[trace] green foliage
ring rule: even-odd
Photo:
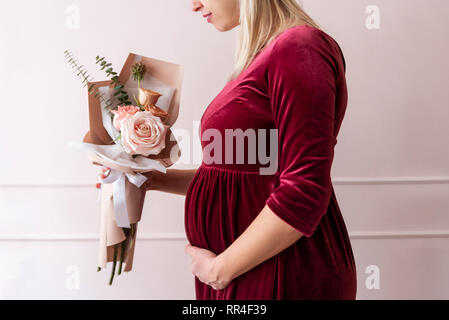
[[[102,57],[96,56],[96,64],[100,64],[101,68],[101,70],[105,70],[105,71],[107,75],[115,86],[114,89],[114,93],[113,95],[117,97],[119,101],[119,105],[131,105],[132,103],[133,102],[129,101],[129,97],[128,93],[124,90],[123,89],[124,87],[120,82],[116,72],[112,69],[112,64],[107,62],[104,57]],[[104,69],[107,68],[106,70]]]
[[[72,68],[78,77],[82,79],[83,86],[86,87],[89,83],[93,81],[93,77],[91,77],[84,65],[80,65],[78,60],[70,51],[66,50],[64,52],[65,57]],[[100,101],[106,104],[105,109],[112,107],[112,102],[110,99],[106,99],[103,94],[101,94],[95,84],[91,83],[88,88],[88,93],[96,98],[99,97]]]

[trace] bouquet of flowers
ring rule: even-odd
[[[109,77],[110,81],[93,82],[87,71],[69,51],[64,52],[69,63],[88,89],[90,130],[85,136],[82,143],[69,143],[69,145],[87,152],[92,163],[111,168],[110,174],[102,182],[99,198],[101,202],[101,219],[100,242],[98,262],[98,271],[106,267],[108,261],[113,263],[109,284],[111,285],[118,265],[119,276],[125,263],[124,271],[129,272],[132,268],[138,223],[141,218],[146,192],[142,187],[148,178],[143,173],[156,170],[165,173],[167,168],[179,159],[180,151],[170,129],[176,119],[173,115],[178,109],[183,70],[181,66],[131,53],[128,57],[119,76],[104,57],[96,56],[96,62]],[[131,93],[134,102],[129,101]]]

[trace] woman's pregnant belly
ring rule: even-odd
[[[206,165],[203,163],[198,169],[191,182],[187,191],[185,201],[185,230],[188,241],[193,245],[208,249],[218,254],[225,250],[249,225],[262,210],[274,186],[275,175],[261,175],[257,172],[249,172],[220,168]]]

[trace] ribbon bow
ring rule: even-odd
[[[130,224],[129,219],[126,198],[126,192],[125,187],[126,177],[134,185],[140,188],[143,184],[148,178],[140,173],[133,174],[114,169],[111,168],[109,174],[106,178],[102,179],[100,178],[101,182],[108,184],[112,183],[113,189],[113,195],[112,193],[113,200],[114,212],[116,220],[117,226],[125,228],[130,228]],[[101,190],[98,198],[100,199]]]

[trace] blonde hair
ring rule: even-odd
[[[321,28],[304,10],[297,0],[240,0],[240,24],[238,34],[237,49],[235,58],[236,60],[234,68],[228,80],[232,80],[248,67],[258,53],[278,35],[283,31],[291,27],[305,23],[321,30]]]

